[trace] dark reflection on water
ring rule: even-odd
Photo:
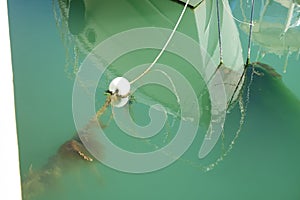
[[[69,5],[68,22],[68,26],[69,30],[73,35],[77,35],[83,31],[85,27],[85,23],[86,9],[85,4],[83,0],[72,0]],[[67,3],[66,5],[68,5]]]

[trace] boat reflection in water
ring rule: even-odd
[[[253,32],[253,36],[252,38],[254,43],[259,45],[261,49],[258,54],[257,58],[258,60],[264,57],[266,53],[271,53],[275,54],[279,56],[286,56],[283,71],[285,73],[287,68],[289,56],[294,53],[298,54],[297,55],[297,59],[299,59],[300,49],[300,1],[280,0],[274,0],[271,5],[269,0],[265,4],[261,11],[259,20],[254,22]],[[285,10],[287,14],[282,14],[282,16],[273,16],[275,8],[281,10]],[[241,24],[241,28],[247,35],[249,32],[249,24]]]
[[[280,119],[281,114],[285,111],[296,118],[300,116],[300,108],[299,100],[289,92],[289,91],[283,84],[280,76],[270,66],[259,63],[253,63],[248,67],[243,85],[239,91],[240,95],[236,93],[236,99],[241,96],[242,102],[246,100],[242,98],[248,98],[249,82],[254,77],[251,87],[251,101],[256,103],[256,105],[249,103],[249,108],[254,108],[261,109],[261,113],[269,117],[268,113],[277,112],[272,116],[272,120]],[[92,164],[97,162],[89,153],[77,136],[67,141],[60,146],[56,154],[50,158],[46,164],[40,169],[34,170],[30,167],[29,173],[22,181],[23,200],[33,199],[47,191],[51,186],[56,185],[59,179],[65,174],[84,165]],[[56,21],[61,29],[61,33],[66,47],[68,57],[67,62],[73,66],[71,71],[73,75],[77,72],[79,53],[88,53],[99,41],[103,40],[97,29],[92,25],[98,25],[95,23],[87,23],[94,18],[86,14],[86,10],[91,9],[93,6],[85,6],[81,0],[58,0],[58,5],[61,12],[60,20]],[[298,52],[300,48],[300,33],[298,27],[293,27],[293,23],[289,25],[287,30],[284,23],[269,22],[262,20],[256,22],[253,31],[253,41],[262,46],[266,52],[273,53],[277,55],[288,55],[292,52]],[[236,80],[232,86],[233,74],[229,69],[224,69],[225,79],[228,86],[226,89],[230,90],[232,94],[236,83]],[[108,30],[112,27],[102,26],[100,23],[99,27],[104,29],[103,27],[107,28],[107,35],[111,35],[115,30]],[[242,25],[241,27],[247,34],[249,31],[249,25]],[[272,126],[278,129],[284,125],[273,122]],[[234,142],[230,141],[229,152]],[[266,103],[265,98],[272,99]],[[235,80],[239,78],[240,74],[237,74]],[[225,180],[221,177],[218,182]],[[74,62],[69,60],[70,58],[76,60]],[[236,165],[242,164],[236,161]],[[242,108],[240,112],[245,112]],[[77,11],[79,15],[74,14]],[[290,128],[287,124],[285,127]],[[165,20],[166,24],[169,21]],[[96,2],[95,0],[89,2]]]

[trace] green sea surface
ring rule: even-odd
[[[277,72],[260,63],[251,65],[247,71],[242,95],[245,103],[249,87],[249,102],[247,106],[246,118],[241,131],[230,153],[210,171],[205,172],[206,166],[216,161],[223,153],[223,146],[227,149],[239,126],[241,116],[237,102],[227,115],[224,135],[210,154],[204,159],[198,159],[198,152],[208,125],[206,111],[202,111],[199,131],[192,145],[184,155],[168,167],[150,173],[134,174],[121,172],[110,168],[97,161],[91,163],[76,159],[69,165],[60,165],[64,169],[57,177],[45,176],[32,178],[33,186],[28,189],[23,186],[23,198],[36,200],[69,199],[75,200],[84,199],[126,200],[133,199],[168,199],[172,200],[187,199],[191,200],[195,199],[216,200],[222,199],[245,200],[261,199],[296,200],[300,199],[300,161],[299,157],[300,147],[300,92],[297,75],[300,73],[299,62],[294,56],[289,59],[287,73],[281,73],[285,58],[268,54],[260,61],[274,68]],[[72,109],[72,96],[76,55],[66,51],[74,46],[65,42],[61,30],[56,25],[52,1],[22,0],[10,0],[8,3],[15,91],[16,111],[21,177],[23,184],[30,175],[49,168],[59,147],[77,133],[74,123]],[[128,29],[147,26],[167,28],[172,29],[184,5],[174,1],[160,0],[145,1],[137,0],[127,1],[104,1],[96,6],[91,5],[90,12],[94,13],[87,26],[94,26],[97,34],[95,40],[87,33],[86,38],[91,40],[87,42],[83,39],[74,42],[89,52],[96,44],[113,35]],[[176,96],[168,91],[156,86],[148,87],[144,86],[136,97],[136,102],[125,108],[130,110],[132,116],[139,125],[147,125],[150,120],[148,116],[149,104],[157,101],[173,112],[169,112],[166,124],[157,136],[148,140],[133,139],[121,133],[114,121],[109,122],[111,110],[109,108],[103,118],[103,123],[107,124],[106,131],[109,138],[119,146],[129,151],[147,152],[166,145],[175,135],[180,120],[172,114],[177,112]],[[109,71],[120,75],[132,66],[151,63],[159,51],[154,49],[144,49],[139,51],[131,52],[114,61],[111,65]],[[167,52],[160,58],[160,63],[173,66],[192,82],[197,94],[202,91],[196,89],[202,87],[201,76],[195,75],[189,63],[179,56]],[[178,30],[197,41],[198,37],[193,10],[188,8]],[[100,80],[95,107],[100,108],[105,98],[103,93],[110,81],[111,74]],[[247,47],[247,35],[240,31],[243,49]],[[198,102],[201,109],[210,106],[205,99]],[[80,64],[86,56],[83,52],[78,58]],[[256,71],[251,81],[252,65]],[[259,49],[254,45],[252,56]]]

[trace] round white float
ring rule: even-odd
[[[115,93],[117,89],[118,90],[118,94],[121,95],[127,95],[130,91],[130,84],[128,80],[126,78],[122,77],[118,77],[114,79],[113,79],[110,84],[109,87],[109,91]],[[128,102],[129,98],[130,97],[125,97],[127,98],[120,98],[120,100],[118,101],[114,101],[112,102],[113,106],[118,107],[123,107]]]

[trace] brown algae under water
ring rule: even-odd
[[[246,122],[245,129],[248,129],[247,126],[254,120],[259,129],[263,129],[263,126],[273,126],[269,129],[274,131],[274,137],[277,138],[280,131],[285,129],[285,137],[291,137],[291,139],[296,136],[293,132],[299,132],[300,128],[297,120],[300,119],[300,102],[285,86],[281,79],[281,76],[271,67],[265,64],[259,63],[252,63],[247,67],[245,75],[245,81],[239,96],[243,99],[247,98],[247,90],[250,86],[250,98],[247,112],[250,113]],[[82,144],[76,135],[72,139],[62,144],[55,155],[50,158],[47,164],[40,169],[35,171],[31,167],[28,174],[22,181],[22,194],[24,199],[31,199],[41,195],[55,185],[58,180],[63,177],[66,172],[72,172],[72,169],[80,167],[85,163],[96,162]],[[235,132],[231,126],[227,127],[227,124],[237,123],[231,121],[231,116],[225,125],[225,134],[231,132]],[[229,115],[234,115],[237,113],[234,107]],[[250,135],[254,133],[250,129],[248,131]],[[107,108],[102,107],[102,112]],[[193,161],[194,164],[200,161]],[[291,147],[287,147],[283,149],[288,149]],[[261,122],[257,122],[258,118]],[[232,138],[230,135],[226,137]],[[247,136],[251,138],[255,136]]]
[[[261,150],[260,155],[264,155],[272,160],[265,159],[270,163],[261,163],[261,169],[264,170],[267,166],[277,169],[276,161],[280,158],[290,169],[288,165],[299,166],[295,158],[292,162],[287,156],[294,155],[298,148],[296,148],[294,142],[299,142],[298,136],[300,128],[298,122],[300,118],[300,104],[299,99],[292,94],[282,81],[280,75],[268,65],[260,63],[252,63],[247,67],[243,87],[239,95],[243,102],[246,98],[247,110],[247,119],[243,125],[245,130],[243,134],[250,138],[258,137],[256,143],[252,141],[251,144],[256,144],[256,150],[253,151]],[[36,170],[30,169],[28,175],[22,179],[22,189],[24,199],[31,199],[43,194],[45,191],[50,189],[52,185],[56,185],[59,179],[63,177],[66,172],[72,171],[73,168],[77,168],[92,162],[97,162],[89,153],[82,144],[77,136],[62,144],[55,155],[51,157],[46,165],[40,169]],[[229,118],[225,125],[225,136],[224,140],[233,138],[232,134],[237,132],[231,124],[238,124],[239,114],[236,110],[237,107],[234,101],[234,105],[229,114]],[[266,42],[267,44],[272,43],[270,49],[279,55],[288,50],[280,41],[277,48],[272,38],[264,38],[266,35],[258,35],[254,27],[254,32],[253,37],[254,41]],[[282,146],[270,147],[271,140],[267,141],[263,144],[258,138],[263,139],[265,138],[282,140]],[[278,153],[279,149],[286,154],[286,158],[280,154],[277,154],[277,158],[270,157],[265,148],[271,149]],[[247,148],[239,146],[233,155],[233,162],[236,165],[244,165],[234,159],[237,150]],[[72,28],[73,34],[80,34],[80,27]],[[87,37],[90,42],[95,39],[91,31]],[[110,102],[102,107],[101,113],[105,111],[109,106]],[[291,31],[287,30],[286,37],[289,38]],[[299,174],[295,171],[295,178],[299,178]],[[297,51],[297,45],[295,49],[290,47],[289,50]],[[292,146],[287,142],[294,139]],[[222,182],[222,177],[218,177],[217,181]],[[202,162],[200,161],[193,161],[193,164]],[[270,51],[265,43],[262,44]],[[248,97],[248,89],[251,89]],[[232,145],[231,141],[226,144]],[[250,155],[249,151],[245,156]],[[217,158],[221,154],[218,152]],[[274,166],[269,166],[271,162]],[[253,174],[258,171],[252,171]],[[240,174],[237,171],[235,175]],[[84,165],[77,165],[81,163]],[[203,171],[198,170],[199,173]]]

